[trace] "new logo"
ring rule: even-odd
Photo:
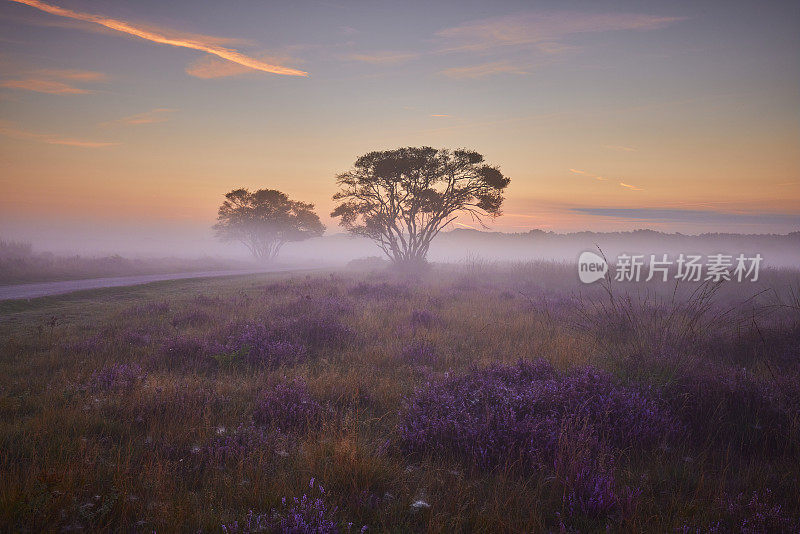
[[[578,262],[578,272],[580,281],[586,284],[590,284],[603,278],[608,271],[608,265],[603,257],[595,253],[588,251],[584,251],[580,256]]]

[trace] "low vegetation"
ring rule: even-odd
[[[222,280],[182,281],[0,305],[0,530],[29,532],[80,530],[247,532],[544,532],[642,531],[673,532],[788,532],[800,529],[800,298],[800,272],[765,270],[759,283],[677,288],[669,285],[578,287],[572,268],[556,264],[472,265],[434,267],[410,279],[383,269],[347,274],[333,272],[257,275]]]
[[[125,276],[239,269],[253,269],[253,265],[247,262],[225,259],[209,258],[187,259],[181,258],[141,259],[127,258],[117,255],[98,256],[84,255],[60,255],[47,252],[36,252],[30,243],[0,240],[0,285],[5,285],[91,278]]]

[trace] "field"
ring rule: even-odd
[[[118,255],[106,256],[82,256],[78,255],[62,256],[46,252],[35,252],[30,243],[4,240],[0,239],[0,285],[7,285],[93,278],[222,270],[241,269],[257,270],[257,266],[247,261],[207,257],[194,259],[166,258],[130,259]]]
[[[548,263],[493,265],[475,262],[456,266],[438,265],[413,278],[386,271],[341,272],[313,271],[207,280],[175,281],[0,305],[0,531],[362,532],[548,532],[641,531],[656,532],[792,532],[800,526],[800,272],[766,269],[757,283],[688,286],[611,284],[578,287],[574,266]]]

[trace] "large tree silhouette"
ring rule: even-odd
[[[351,233],[368,237],[375,241],[387,256],[396,263],[424,263],[432,239],[446,226],[464,212],[482,224],[483,217],[500,216],[504,190],[510,181],[498,168],[484,163],[484,157],[475,151],[439,149],[428,147],[408,147],[393,150],[371,152],[359,158],[352,169],[336,177],[340,190],[332,198],[340,202],[331,213],[332,217],[341,217],[340,224]]]
[[[218,221],[214,226],[217,237],[229,241],[239,241],[246,245],[253,255],[260,260],[272,261],[286,242],[300,241],[323,234],[325,229],[319,218],[314,212],[314,204],[290,200],[285,193],[271,189],[262,189],[252,192],[243,188],[231,191],[225,195],[226,199],[220,207],[218,213]]]

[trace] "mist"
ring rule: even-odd
[[[765,267],[800,267],[800,232],[785,234],[757,234],[713,233],[690,235],[649,230],[637,230],[626,232],[581,232],[561,233],[538,230],[516,233],[456,229],[442,232],[433,242],[428,259],[434,262],[453,263],[471,260],[506,262],[539,261],[574,262],[582,251],[602,251],[610,260],[621,254],[663,255],[695,254],[762,255]],[[56,256],[75,256],[94,257],[119,256],[130,259],[147,260],[169,258],[188,260],[211,258],[243,264],[260,265],[241,243],[221,241],[215,238],[211,229],[193,224],[142,223],[137,225],[103,224],[84,222],[48,223],[41,222],[5,224],[0,233],[1,240],[31,243],[33,253],[49,253]],[[379,248],[369,239],[330,229],[325,236],[286,244],[277,260],[281,264],[310,267],[342,265],[359,258],[384,256]]]

